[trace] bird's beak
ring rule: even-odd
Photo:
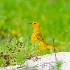
[[[33,24],[31,23],[30,23],[28,24]]]

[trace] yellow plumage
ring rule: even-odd
[[[45,41],[41,35],[40,31],[40,27],[38,23],[37,22],[33,22],[31,23],[34,29],[32,34],[31,39],[32,43],[36,42],[37,40],[41,41],[39,42],[39,46],[40,50],[48,49],[53,48],[55,47],[49,45],[47,42],[48,41]],[[55,50],[60,50],[57,48],[55,48]]]
[[[33,42],[37,41],[37,36],[36,38],[37,34],[41,33],[40,32],[40,29],[39,24],[36,23],[35,25],[35,22],[33,22],[32,25],[34,28],[31,38],[32,43],[35,43]]]

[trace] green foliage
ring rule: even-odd
[[[6,39],[7,40],[4,40],[5,43],[3,47],[0,47],[1,50],[0,55],[0,66],[4,66],[13,65],[25,63],[24,62],[25,59],[29,59],[34,56],[36,56],[33,54],[37,54],[35,50],[36,47],[31,46],[27,47],[29,45],[27,44],[24,45],[23,38],[24,37],[22,37],[17,40],[17,38],[15,37],[10,40],[12,41],[10,41]],[[31,48],[32,48],[32,49],[31,50]]]
[[[63,61],[57,61],[55,65],[50,67],[52,68],[49,70],[61,70],[62,62]]]

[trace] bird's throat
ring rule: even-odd
[[[39,27],[35,27],[33,31],[34,32],[39,33],[40,32],[40,28]]]

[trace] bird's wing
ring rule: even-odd
[[[41,41],[46,44],[49,45],[48,42],[47,43],[39,32],[36,37],[39,41]]]
[[[36,37],[37,39],[45,44],[47,44],[45,45],[50,47],[48,48],[54,48],[55,50],[59,51],[60,49],[55,47],[55,49],[54,47],[49,45],[47,41],[45,41],[40,33],[38,33]]]

